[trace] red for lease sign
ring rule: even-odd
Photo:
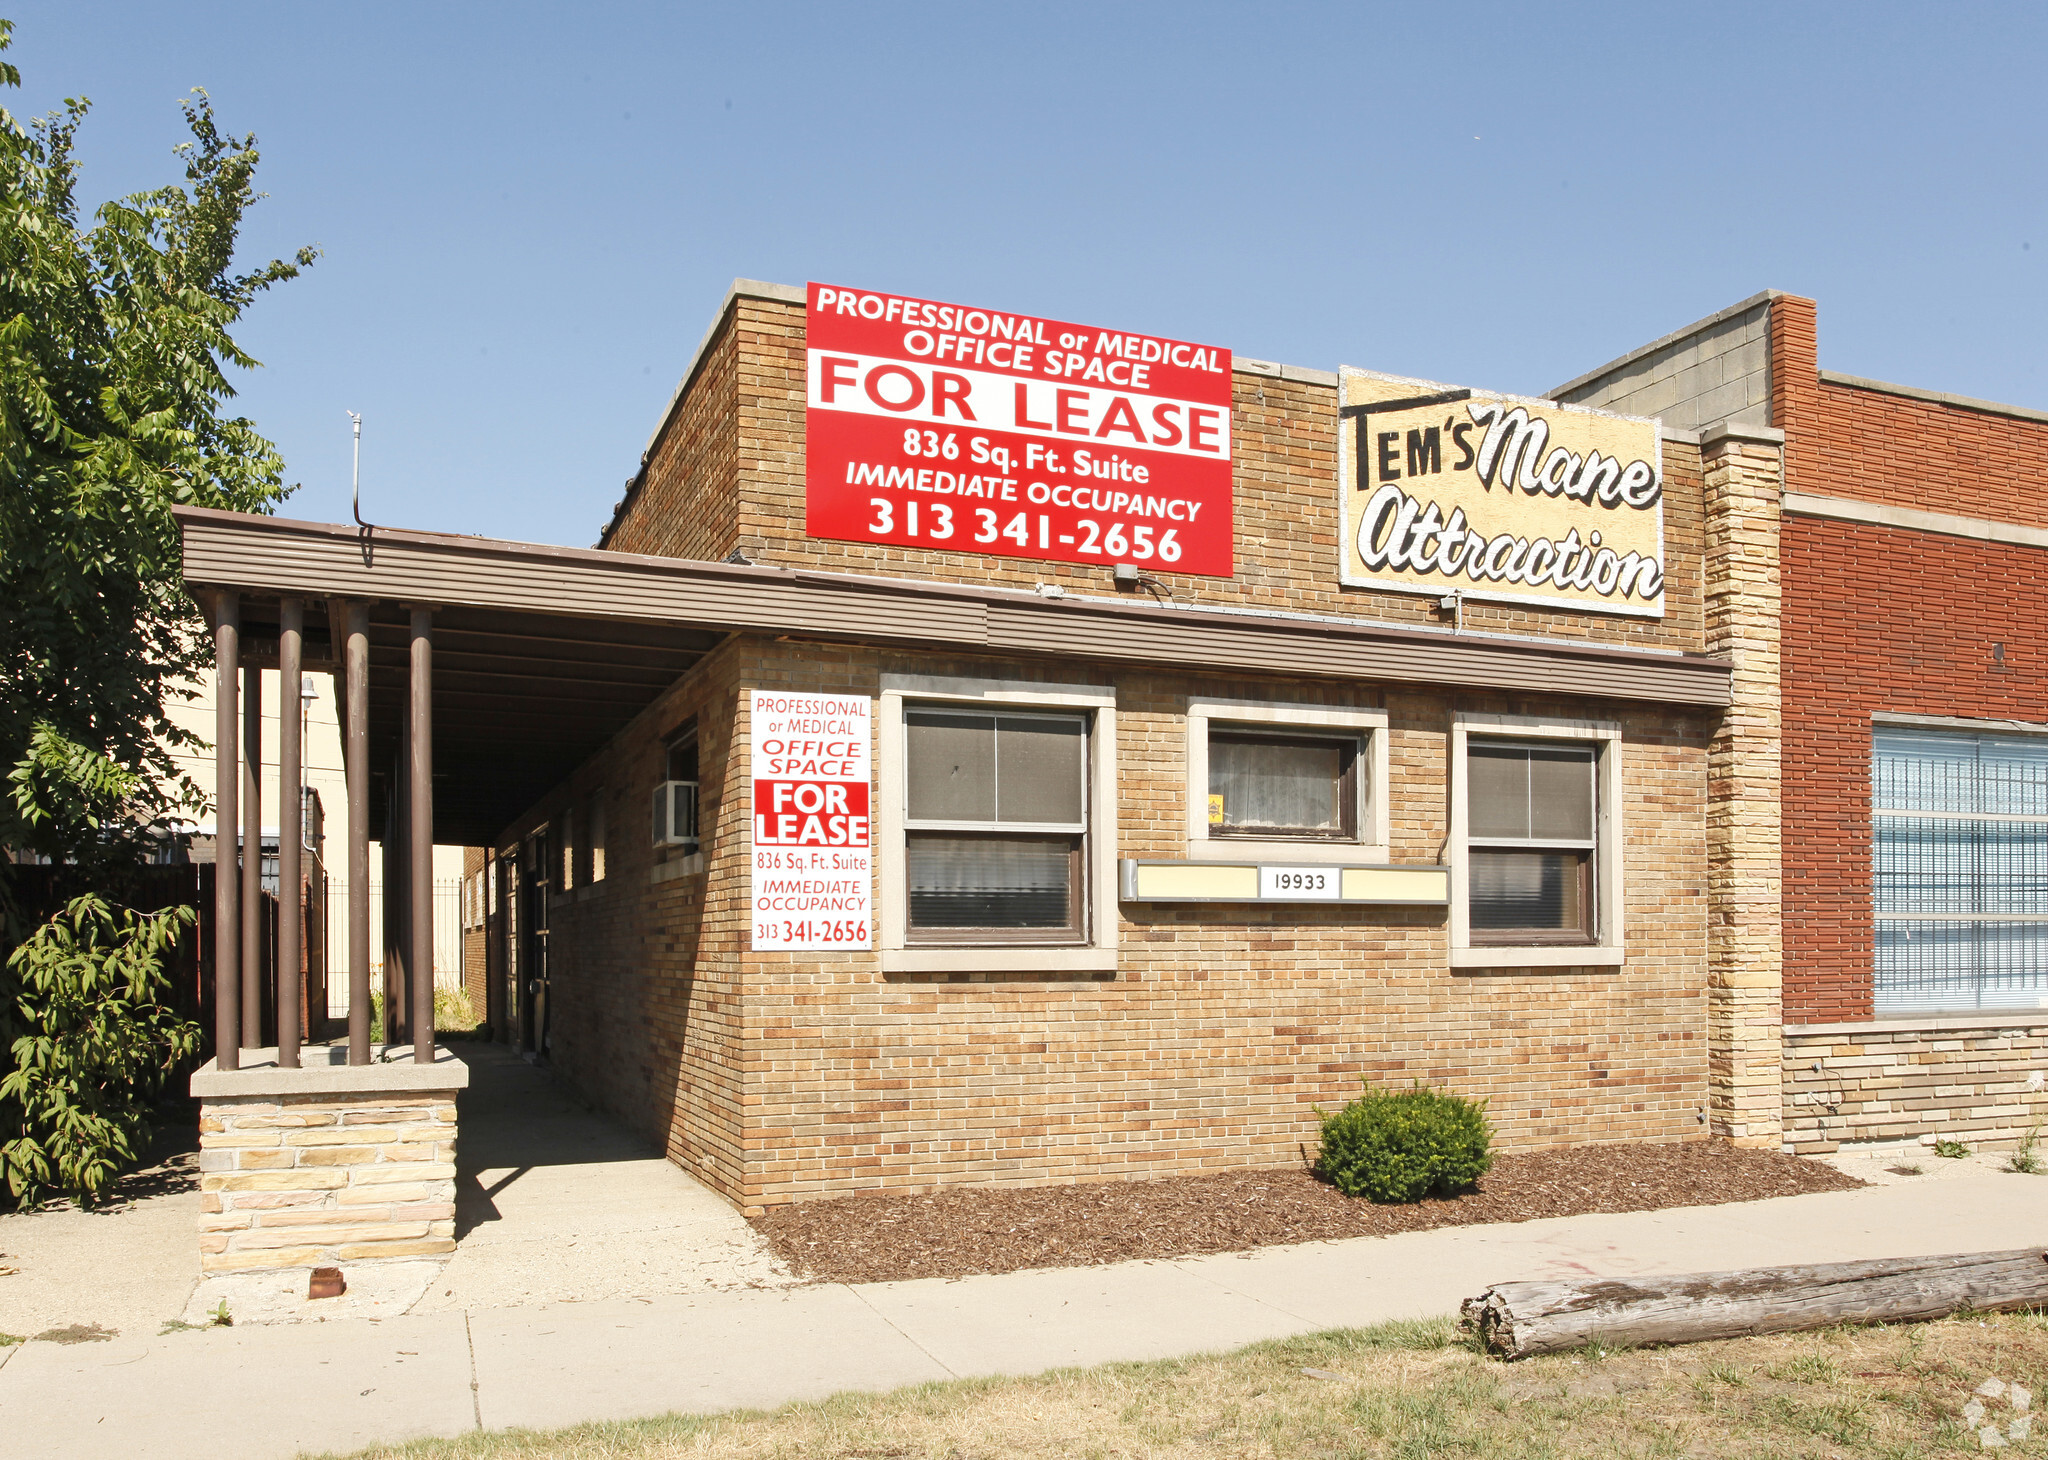
[[[1077,563],[1130,565],[1227,577],[1232,568],[1230,353],[1222,348],[812,282],[808,292],[807,534],[815,537]]]

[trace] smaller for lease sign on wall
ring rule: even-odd
[[[1226,349],[1033,317],[811,283],[808,296],[807,533],[811,537],[1054,561],[1229,576],[1232,570],[1231,439],[1231,355]]]
[[[871,705],[867,698],[755,691],[750,692],[753,950],[864,950],[872,948]]]

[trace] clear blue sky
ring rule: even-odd
[[[204,85],[226,126],[260,135],[265,200],[245,237],[250,258],[318,244],[318,266],[256,304],[241,337],[266,366],[242,382],[242,406],[282,447],[301,490],[283,511],[326,521],[347,518],[349,408],[365,415],[365,514],[389,523],[576,544],[591,543],[731,278],[840,282],[1220,344],[1241,354],[1330,369],[1340,362],[1479,386],[1538,391],[1767,286],[1816,296],[1825,367],[2046,408],[2048,5],[1151,5],[112,4],[38,1],[12,7],[23,92],[0,100],[22,115],[82,93],[96,103],[81,146],[88,203],[175,178],[179,96]]]

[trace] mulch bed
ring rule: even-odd
[[[1858,1187],[1865,1184],[1817,1161],[1710,1140],[1670,1144],[1613,1144],[1500,1156],[1475,1190],[1458,1198],[1389,1207],[1347,1197],[1300,1169],[1260,1170],[1149,1181],[1021,1188],[960,1187],[913,1195],[876,1194],[793,1204],[752,1219],[776,1256],[814,1280],[853,1283],[986,1274],[1242,1251],[1264,1246],[1404,1232],[1440,1227],[1727,1203]]]

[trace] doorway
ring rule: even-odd
[[[515,1001],[520,1049],[544,1060],[549,1050],[548,1005],[548,908],[552,887],[551,836],[545,826],[528,835],[519,854],[519,904],[514,941],[518,950],[512,982],[518,992]]]

